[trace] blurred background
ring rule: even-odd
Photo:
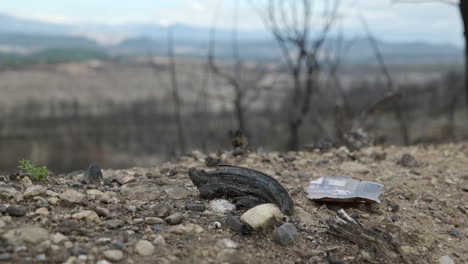
[[[325,0],[176,0],[170,1],[17,0],[4,2],[0,8],[0,172],[13,172],[22,158],[48,166],[54,173],[86,168],[91,161],[97,161],[104,167],[151,166],[194,150],[214,152],[232,148],[229,131],[241,131],[248,139],[252,150],[279,151],[310,149],[344,145],[352,149],[369,144],[412,144],[452,142],[466,139],[468,118],[465,96],[465,57],[464,18],[468,17],[466,3],[455,1]]]

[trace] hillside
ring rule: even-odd
[[[328,222],[341,208],[368,230],[378,230],[400,250],[395,257],[405,256],[406,263],[452,263],[441,261],[451,259],[457,263],[468,263],[467,241],[468,229],[468,169],[466,165],[468,149],[465,144],[431,145],[407,147],[370,147],[357,152],[350,152],[343,148],[322,152],[255,153],[235,157],[229,152],[206,155],[196,151],[175,161],[150,168],[133,168],[125,170],[104,169],[104,185],[86,187],[79,179],[82,171],[63,175],[51,175],[47,181],[31,183],[28,178],[6,177],[0,186],[1,207],[0,230],[0,260],[9,262],[89,263],[194,263],[384,263],[385,259],[374,248],[374,242],[367,246],[358,245],[332,234]],[[294,202],[294,213],[282,220],[294,224],[299,234],[291,245],[282,246],[275,242],[272,235],[273,227],[244,236],[227,227],[225,222],[226,214],[213,212],[209,207],[210,201],[199,197],[199,192],[187,176],[187,168],[194,167],[207,169],[206,162],[218,158],[224,163],[256,169],[273,176],[286,188]],[[312,202],[308,199],[304,190],[310,180],[325,176],[337,175],[378,182],[385,185],[380,204]],[[232,212],[236,216],[241,215],[241,210]]]

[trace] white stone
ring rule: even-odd
[[[455,264],[455,263],[450,257],[446,255],[447,256],[443,256],[439,258],[439,264]]]
[[[83,210],[79,212],[72,215],[73,220],[74,219],[81,220],[86,220],[90,221],[97,222],[99,221],[99,217],[97,213],[95,211],[91,210]]]
[[[155,249],[152,243],[146,240],[139,240],[135,245],[135,249],[137,253],[143,256],[149,256],[153,254]]]
[[[271,203],[259,205],[250,209],[243,214],[240,219],[245,223],[246,223],[256,230],[262,229],[268,227],[272,225],[276,222],[281,221],[283,216],[280,210],[277,205]]]
[[[122,260],[124,255],[122,251],[114,249],[115,250],[107,250],[103,252],[104,257],[108,260],[111,261],[118,261]]]
[[[226,200],[222,199],[216,199],[211,201],[210,202],[209,207],[211,211],[218,213],[225,213],[236,210],[236,206],[230,202]]]

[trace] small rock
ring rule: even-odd
[[[211,201],[209,207],[211,211],[218,213],[225,213],[233,211],[236,209],[236,206],[230,202],[226,200],[222,199],[215,199]]]
[[[159,204],[152,208],[156,217],[164,218],[165,217],[169,216],[170,212],[171,212],[171,208],[166,204]]]
[[[157,224],[163,224],[165,222],[162,218],[154,217],[146,217],[145,219],[145,223],[148,224],[152,225]]]
[[[456,229],[452,229],[449,234],[456,237],[460,239],[462,239],[463,236],[462,235],[460,231]]]
[[[464,185],[462,188],[463,191],[468,192],[468,185]]]
[[[370,171],[365,165],[355,162],[345,162],[340,165],[340,170],[346,172],[355,173],[366,174],[370,172]]]
[[[238,243],[237,243],[232,240],[225,238],[226,239],[222,239],[217,242],[217,246],[221,248],[228,248],[235,249],[239,247]]]
[[[0,185],[0,196],[7,198],[9,198],[13,197],[15,193],[19,193],[18,192],[13,186],[7,185]]]
[[[88,184],[100,184],[103,179],[102,171],[100,167],[97,163],[91,163],[88,168],[83,175],[83,180]]]
[[[133,182],[137,179],[127,171],[120,171],[113,177],[116,179],[118,183],[122,185]]]
[[[83,210],[79,212],[72,215],[72,218],[78,220],[85,220],[95,222],[99,222],[99,217],[97,213],[95,211],[91,210]]]
[[[111,213],[109,209],[102,207],[97,206],[93,208],[95,209],[94,210],[99,216],[103,217],[107,217],[111,215]]]
[[[222,263],[237,264],[241,264],[245,263],[242,253],[235,249],[230,248],[226,248],[222,250],[221,250],[216,257],[216,263]]]
[[[121,227],[125,225],[125,221],[118,219],[114,219],[112,220],[108,220],[106,223],[106,227],[109,229],[116,229]]]
[[[183,213],[179,212],[177,212],[165,218],[165,220],[168,224],[172,225],[176,225],[180,224],[184,220],[184,216]]]
[[[134,212],[138,211],[137,210],[137,207],[133,205],[128,205],[127,207],[127,211]]]
[[[394,204],[392,203],[387,206],[387,211],[390,212],[398,212],[400,208],[398,204]]]
[[[55,233],[51,238],[53,243],[57,244],[61,244],[60,243],[65,241],[69,239],[64,235],[59,232]]]
[[[129,200],[139,200],[144,202],[148,202],[153,200],[157,200],[161,195],[161,187],[154,183],[150,182],[140,181],[141,182],[136,182],[124,184],[120,188],[121,193]]]
[[[11,216],[17,217],[21,217],[23,216],[27,213],[26,209],[19,207],[18,207],[11,205],[6,208],[5,213]]]
[[[67,190],[61,193],[60,195],[60,199],[73,204],[84,204],[86,200],[86,198],[85,194],[79,192],[71,189],[67,189]]]
[[[275,229],[273,233],[274,237],[278,243],[284,246],[290,244],[297,238],[298,234],[297,230],[296,230],[295,226],[290,223],[286,223]]]
[[[38,208],[35,212],[36,215],[42,215],[44,216],[49,215],[49,210],[47,208],[43,207],[42,208]]]
[[[406,153],[402,155],[402,156],[398,161],[397,159],[397,164],[404,167],[410,168],[417,167],[419,166],[419,162],[411,155],[407,153]]]
[[[397,222],[399,220],[398,216],[394,215],[392,215],[391,218],[392,222]]]
[[[37,199],[37,200],[35,204],[36,207],[39,208],[50,208],[50,204],[45,199],[41,197],[36,197],[33,199],[39,198],[41,199]]]
[[[30,178],[26,176],[22,178],[20,182],[20,183],[23,187],[28,188],[32,186],[33,186],[33,184]]]
[[[18,228],[9,231],[2,237],[7,240],[13,244],[20,244],[29,243],[32,245],[36,245],[48,239],[49,238],[49,234],[47,230],[43,228],[39,227],[31,226],[27,226]]]
[[[56,205],[58,203],[59,199],[60,198],[54,197],[50,197],[46,199],[48,203],[52,205]]]
[[[191,203],[187,203],[186,206],[186,210],[192,211],[201,212],[205,211],[206,207],[205,208],[204,204]]]
[[[163,236],[159,235],[153,240],[153,242],[152,243],[157,246],[162,246],[166,245],[166,242]]]
[[[448,256],[443,256],[439,258],[439,264],[455,264],[455,262]]]
[[[186,229],[184,225],[181,224],[179,225],[172,226],[168,228],[168,232],[171,233],[179,235],[185,234],[186,233]]]
[[[5,220],[4,222],[1,218],[0,220],[0,228],[2,228],[6,226]]]
[[[270,203],[266,204],[262,204],[250,209],[243,214],[240,219],[244,222],[251,226],[253,229],[258,230],[272,225],[276,222],[282,220],[282,214],[277,205]]]
[[[175,200],[187,198],[190,194],[190,192],[184,188],[182,187],[172,185],[167,185],[163,187],[167,195],[170,199],[177,199]]]
[[[95,263],[97,264],[111,264],[109,261],[105,260],[99,260],[99,261]],[[73,259],[73,261],[69,263],[68,261],[64,264],[67,264],[76,263],[74,261]]]
[[[114,249],[112,250],[107,250],[103,252],[104,257],[108,260],[111,261],[118,261],[122,260],[124,255],[122,251],[120,250]]]
[[[152,226],[152,230],[159,232],[164,230],[164,226],[160,224],[157,224]]]
[[[12,260],[12,256],[10,254],[6,253],[1,253],[0,256],[0,260],[1,262],[6,261],[10,261]]]
[[[186,232],[190,233],[199,234],[204,232],[204,230],[201,226],[194,224],[190,223],[185,226],[185,228]]]
[[[24,197],[27,198],[31,197],[38,196],[45,193],[46,189],[47,188],[41,185],[34,185],[27,188],[24,193]]]
[[[139,240],[135,245],[135,249],[137,253],[143,256],[149,256],[153,254],[155,249],[152,243],[146,240]]]
[[[102,237],[104,238],[100,238],[96,240],[96,244],[101,245],[103,245],[111,242],[112,240],[113,239],[106,237]]]
[[[50,197],[58,197],[59,195],[59,194],[55,192],[50,190],[46,190],[45,194]]]

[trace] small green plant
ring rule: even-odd
[[[47,179],[48,175],[48,170],[46,166],[38,167],[37,168],[35,164],[28,160],[22,160],[19,163],[21,164],[18,167],[22,172],[30,174],[31,180],[38,181]]]

